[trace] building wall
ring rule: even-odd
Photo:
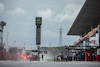
[[[44,60],[48,59],[52,59],[57,58],[57,54],[62,52],[66,52],[68,51],[64,48],[66,47],[41,47],[40,50],[41,51],[43,52],[40,54],[40,60],[42,57],[41,58],[42,53],[44,56]],[[47,54],[43,54],[44,51],[47,51]]]

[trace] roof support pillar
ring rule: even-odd
[[[81,34],[79,39],[83,38],[82,37],[82,36]]]
[[[98,37],[99,41],[99,48],[97,48],[97,61],[100,61],[100,27],[99,27],[98,31],[98,35],[99,39]],[[100,24],[100,19],[99,21],[99,26]]]
[[[99,41],[99,48],[100,46],[100,28],[99,26],[98,32],[98,36],[99,38],[98,37]],[[99,20],[99,24],[100,26],[100,22]]]
[[[91,31],[93,31],[93,25],[91,25]]]

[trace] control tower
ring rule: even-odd
[[[3,21],[1,21],[0,24],[0,50],[3,50],[4,45],[3,40],[3,27],[7,24]]]

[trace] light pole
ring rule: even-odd
[[[25,48],[25,44],[24,42],[24,46]]]
[[[8,48],[8,36],[9,32],[7,32],[7,50]]]
[[[31,45],[31,52],[32,50],[32,43]]]
[[[16,42],[15,40],[12,46],[13,47]]]

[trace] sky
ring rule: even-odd
[[[6,26],[4,27],[3,36],[4,37],[3,40],[6,45],[7,41],[7,32],[9,32],[8,37],[8,45],[11,46],[14,44],[15,47],[21,47],[25,45],[26,49],[31,49],[31,43],[32,45],[32,49],[35,49],[36,47],[36,32],[35,17],[42,17],[41,34],[41,46],[59,46],[60,33],[60,29],[62,26],[62,42],[63,42],[62,46],[65,45],[73,45],[73,43],[79,40],[79,36],[66,35],[74,22],[85,1],[86,0],[0,0],[0,21],[2,21],[6,22]]]

